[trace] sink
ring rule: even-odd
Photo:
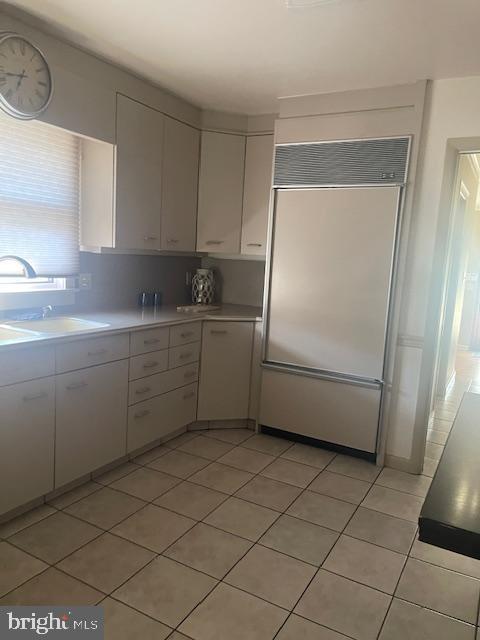
[[[7,326],[3,325],[7,330],[18,331],[23,331],[34,332],[38,334],[62,334],[66,333],[93,330],[110,326],[109,324],[72,317],[55,317],[30,321],[21,321]]]
[[[35,331],[32,331],[24,329],[9,326],[9,325],[0,324],[0,342],[4,343],[13,342],[18,342],[24,340],[28,340],[38,335]]]

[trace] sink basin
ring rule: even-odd
[[[6,343],[7,342],[18,342],[23,340],[27,340],[37,335],[37,333],[29,330],[12,327],[7,325],[1,324],[0,327],[0,342]]]
[[[41,334],[53,334],[57,333],[62,334],[72,332],[85,331],[108,327],[110,324],[71,317],[55,317],[30,321],[21,321],[11,325],[8,325],[7,329],[34,332]]]

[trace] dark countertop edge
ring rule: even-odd
[[[480,538],[478,533],[462,529],[450,524],[432,520],[431,518],[419,517],[419,532],[418,539],[422,542],[435,546],[466,556],[480,560]]]

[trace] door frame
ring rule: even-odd
[[[417,401],[413,434],[410,472],[422,474],[425,453],[427,434],[433,395],[435,391],[434,385],[441,332],[442,308],[448,271],[445,257],[450,243],[452,228],[452,211],[454,206],[455,186],[458,181],[458,165],[460,155],[480,153],[480,137],[450,139],[446,142],[440,197],[432,272],[428,294],[424,344],[419,377]]]

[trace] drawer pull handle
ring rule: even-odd
[[[222,240],[207,240],[206,243],[206,245],[218,245],[223,244],[224,241]]]
[[[187,371],[186,373],[185,371],[184,377],[185,379],[189,379],[190,378],[195,377],[196,373],[195,371]]]
[[[150,411],[148,410],[144,410],[134,414],[134,416],[136,419],[140,419],[148,416],[149,414],[150,416]]]
[[[183,353],[179,355],[179,359],[184,359],[189,358],[193,356],[193,353],[191,352],[187,352],[189,353]]]
[[[145,339],[144,341],[144,345],[147,345],[156,344],[160,342],[160,339],[158,338],[152,338],[150,339]]]
[[[27,402],[48,397],[48,394],[45,392],[41,392],[41,393],[23,396],[23,402]]]
[[[152,241],[157,239],[157,236],[147,235],[145,236],[144,237],[144,241]]]
[[[213,329],[209,332],[213,335],[224,335],[228,333],[228,331],[226,330],[217,330]]]
[[[144,369],[151,369],[156,367],[160,364],[159,363],[158,361],[153,361],[151,362],[145,363],[143,366]]]
[[[149,387],[144,387],[135,391],[136,394],[141,395],[145,394],[151,391],[151,388]]]
[[[168,240],[167,238],[167,243],[172,244],[176,244],[180,241],[178,239],[174,238],[169,238]]]
[[[247,243],[247,246],[257,247],[261,247],[263,245],[260,243]]]
[[[68,390],[76,390],[82,388],[84,388],[88,386],[88,383],[84,381],[81,382],[75,383],[74,383],[67,385],[66,388]]]
[[[184,401],[185,400],[189,399],[195,396],[195,392],[191,392],[186,394],[183,396]]]
[[[189,332],[184,332],[180,334],[181,338],[187,338],[195,334],[194,333],[193,331],[187,331]]]
[[[107,353],[107,349],[103,348],[95,351],[89,351],[88,354],[90,357],[103,355]]]

